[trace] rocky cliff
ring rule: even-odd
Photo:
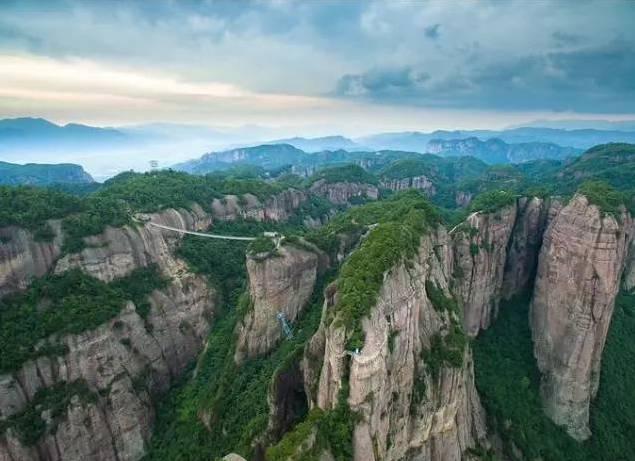
[[[366,341],[358,354],[346,349],[346,329],[333,310],[337,304],[337,294],[334,286],[327,290],[322,324],[306,349],[304,363],[306,390],[312,405],[328,411],[337,407],[339,394],[343,388],[349,389],[346,404],[354,416],[353,443],[354,460],[463,460],[469,447],[476,447],[485,438],[485,425],[479,400],[474,387],[471,352],[461,330],[456,312],[443,306],[441,299],[451,305],[448,288],[450,270],[451,248],[446,232],[441,228],[423,238],[417,255],[412,262],[402,262],[385,274],[376,304],[362,323]]]
[[[376,186],[369,184],[350,182],[329,182],[322,179],[314,182],[310,189],[311,193],[326,197],[332,203],[338,205],[345,205],[354,197],[374,199],[378,198],[379,192]]]
[[[558,424],[563,425],[574,438],[582,440],[589,436],[589,404],[598,390],[601,357],[608,330],[633,229],[632,218],[624,211],[617,216],[605,215],[597,206],[590,204],[584,196],[577,195],[555,217],[546,231],[540,253],[530,316],[535,355],[542,374],[541,392],[546,413]]]
[[[173,257],[172,252],[179,235],[147,225],[109,228],[102,234],[87,239],[88,247],[79,253],[65,256],[55,263],[47,260],[47,264],[55,264],[55,272],[61,272],[76,267],[107,283],[136,269],[154,262],[163,274],[171,278],[165,289],[153,291],[149,296],[150,310],[142,317],[131,303],[105,325],[79,334],[50,339],[53,343],[65,346],[65,354],[53,357],[43,357],[27,362],[16,372],[0,376],[0,417],[21,416],[27,411],[39,411],[47,422],[43,435],[27,442],[10,425],[0,438],[0,460],[96,459],[111,460],[137,460],[144,454],[144,443],[148,440],[154,413],[152,396],[167,390],[171,382],[199,352],[208,333],[213,312],[213,295],[203,278],[188,272],[184,263]],[[82,400],[80,395],[73,395],[68,404],[54,415],[48,415],[46,406],[37,407],[40,391],[65,385],[64,383],[83,383],[90,398]],[[195,229],[210,223],[199,208],[193,211],[169,210],[152,216],[152,221],[185,229]]]
[[[398,179],[387,179],[382,181],[381,185],[385,188],[396,191],[412,188],[418,189],[424,191],[429,196],[434,196],[436,193],[436,188],[430,179],[424,175],[417,176]]]
[[[471,214],[466,221],[451,231],[453,254],[453,277],[452,290],[461,303],[463,312],[463,325],[469,336],[476,336],[481,329],[487,328],[496,316],[502,291],[505,266],[507,258],[507,250],[516,221],[517,206],[513,204],[491,213],[476,212]]]
[[[33,278],[42,276],[48,271],[60,254],[61,240],[61,222],[50,220],[48,224],[55,234],[53,241],[36,241],[32,232],[15,226],[0,228],[0,297],[14,291],[24,289]]]
[[[509,299],[516,295],[522,294],[532,287],[543,237],[546,228],[562,208],[562,203],[556,198],[521,197],[517,201],[517,216],[508,246],[504,271],[502,291],[502,298]]]
[[[316,252],[290,245],[282,245],[274,254],[261,257],[257,255],[248,257],[247,266],[249,285],[249,297],[247,311],[241,322],[238,323],[235,356],[236,363],[240,363],[244,357],[250,357],[267,352],[284,335],[278,315],[282,314],[285,321],[292,324],[305,306],[313,291],[319,267],[319,260]]]
[[[49,342],[63,348],[63,353],[26,362],[16,372],[0,375],[0,460],[102,459],[122,461],[139,459],[144,453],[154,418],[154,397],[168,389],[171,383],[203,348],[214,313],[214,294],[202,277],[189,272],[185,263],[174,256],[174,250],[182,234],[141,223],[117,228],[107,227],[103,233],[85,238],[86,246],[81,252],[59,256],[63,237],[60,222],[50,222],[56,236],[52,242],[37,242],[29,231],[11,227],[0,230],[3,241],[0,250],[0,293],[4,294],[25,288],[32,278],[41,276],[48,272],[61,273],[76,268],[106,283],[128,275],[135,269],[153,264],[170,280],[166,287],[150,294],[147,312],[130,303],[115,317],[96,328],[77,334],[49,338]],[[230,220],[238,218],[284,220],[307,198],[304,192],[290,189],[262,201],[252,195],[230,196],[213,202],[210,213],[196,205],[188,209],[171,209],[145,216],[149,222],[186,230],[205,230],[214,220]],[[280,251],[297,263],[285,271],[273,270],[283,285],[286,277],[305,270],[307,275],[284,288],[295,289],[294,297],[305,299],[311,294],[317,266],[317,255],[288,247]],[[30,418],[45,422],[42,431],[26,437],[20,423]],[[264,293],[255,290],[258,296],[280,301],[282,297],[266,279]],[[303,307],[288,301],[287,315],[293,320],[293,310]],[[51,409],[50,394],[61,403]]]

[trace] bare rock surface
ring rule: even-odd
[[[389,179],[382,181],[382,187],[396,191],[412,188],[422,190],[429,196],[434,196],[436,193],[436,188],[430,179],[424,175],[411,177],[399,179]]]
[[[419,252],[412,263],[401,263],[385,274],[377,302],[363,323],[365,342],[359,353],[350,355],[345,346],[345,328],[330,311],[337,302],[337,294],[328,290],[320,329],[307,346],[303,364],[307,389],[311,404],[326,410],[334,408],[343,382],[348,380],[349,392],[347,404],[358,416],[353,435],[354,459],[358,461],[414,459],[419,460],[461,460],[465,451],[485,438],[484,416],[474,385],[471,352],[468,344],[464,347],[462,363],[457,368],[444,363],[436,375],[426,366],[425,352],[429,350],[436,335],[444,336],[459,320],[455,313],[435,310],[426,292],[425,281],[430,280],[448,295],[448,279],[451,248],[446,232],[440,228],[437,233],[423,238]],[[315,379],[317,383],[316,393],[310,390]],[[314,362],[321,352],[321,365]]]
[[[315,182],[310,189],[312,193],[326,197],[332,204],[343,205],[349,203],[350,199],[354,197],[366,197],[372,199],[378,199],[379,192],[376,186],[369,184],[346,182],[338,182],[330,183],[322,179]]]
[[[510,241],[516,220],[517,210],[516,205],[511,205],[492,213],[473,212],[465,222],[453,229],[452,234],[453,260],[453,281],[452,290],[462,304],[463,310],[463,325],[469,336],[476,336],[481,329],[487,328],[496,317],[502,291],[508,245]]]
[[[307,303],[313,291],[318,271],[318,255],[314,252],[299,248],[293,245],[282,245],[275,254],[262,258],[248,256],[247,265],[249,284],[250,308],[238,326],[235,360],[238,364],[245,357],[250,357],[267,352],[284,334],[277,316],[280,312],[289,324],[293,323]]]
[[[633,224],[629,215],[623,211],[619,216],[606,215],[594,205],[590,205],[584,196],[576,195],[551,222],[544,236],[544,241],[540,254],[530,315],[535,355],[542,374],[541,392],[546,413],[558,424],[563,425],[574,438],[583,440],[589,437],[589,406],[598,389],[602,354],[629,245],[633,232]]]
[[[42,242],[36,241],[31,231],[15,226],[0,228],[0,297],[15,291],[25,289],[33,278],[39,277],[48,272],[59,255],[62,240],[60,221],[52,221],[48,223],[55,235],[52,241]]]

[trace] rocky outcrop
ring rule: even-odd
[[[464,330],[471,336],[476,336],[480,330],[488,327],[497,314],[498,306],[502,291],[507,251],[516,220],[517,210],[516,205],[510,205],[492,213],[475,212],[470,215],[465,222],[451,230],[453,253],[453,279],[452,290],[462,305]]]
[[[628,291],[632,291],[635,287],[635,238],[633,238],[630,245],[627,260],[625,265],[625,269],[623,277],[623,288]]]
[[[474,193],[467,191],[456,191],[455,196],[455,202],[458,207],[463,207],[468,205],[471,201],[474,196]]]
[[[589,406],[598,389],[601,357],[611,318],[630,239],[633,233],[632,220],[625,211],[618,216],[606,215],[580,195],[576,195],[553,220],[546,231],[540,254],[530,315],[535,355],[542,375],[541,390],[545,411],[556,423],[564,426],[571,436],[579,440],[589,437]]]
[[[307,198],[306,193],[300,190],[294,189],[287,189],[262,201],[254,195],[250,194],[245,194],[240,196],[232,195],[228,195],[220,199],[214,199],[212,205],[212,215],[214,219],[227,220],[245,219],[283,221],[287,219]]]
[[[76,267],[105,282],[127,275],[134,269],[153,263],[171,280],[165,289],[153,291],[149,297],[150,311],[143,319],[131,303],[107,323],[81,334],[49,338],[52,343],[66,346],[67,353],[54,357],[42,357],[26,363],[16,372],[0,376],[0,419],[21,412],[36,395],[36,391],[64,382],[84,381],[95,398],[87,403],[74,396],[58,422],[33,446],[25,446],[12,428],[7,429],[0,438],[0,460],[94,459],[123,461],[139,459],[144,453],[144,444],[148,440],[154,413],[152,396],[167,390],[171,382],[199,352],[208,333],[213,312],[213,294],[203,278],[188,272],[184,263],[173,256],[174,245],[181,236],[146,224],[106,229],[104,233],[86,239],[87,247],[79,253],[66,255],[57,262],[54,271],[61,272]],[[210,221],[199,207],[190,210],[168,210],[151,216],[152,221],[183,229],[199,229],[207,227]]]
[[[517,217],[507,251],[502,290],[502,299],[509,299],[516,295],[524,293],[531,287],[534,279],[544,232],[547,226],[562,208],[562,203],[558,199],[531,197],[520,197],[517,202]]]
[[[315,182],[310,188],[311,193],[326,197],[332,203],[338,205],[346,205],[354,197],[374,199],[378,198],[379,192],[376,186],[369,184],[349,182],[329,182],[322,179]]]
[[[430,179],[424,175],[419,176],[398,179],[386,179],[382,181],[381,185],[385,188],[396,191],[412,188],[422,190],[429,196],[434,196],[436,192],[436,188]]]
[[[15,430],[10,427],[0,438],[0,460],[78,460],[93,459],[118,461],[139,459],[144,453],[144,444],[149,439],[151,425],[154,415],[152,396],[167,390],[173,378],[177,376],[201,348],[209,329],[212,307],[211,293],[202,279],[190,274],[173,281],[167,289],[153,292],[150,297],[151,309],[146,320],[140,317],[131,302],[116,317],[94,330],[75,335],[69,335],[57,340],[69,349],[63,356],[42,358],[25,363],[20,370],[12,374],[0,376],[0,417],[4,418],[21,411],[40,389],[62,382],[85,381],[95,399],[89,403],[83,402],[76,395],[61,417],[58,425],[45,433],[33,447],[23,445]]]
[[[249,307],[242,321],[238,323],[235,361],[239,364],[245,357],[249,357],[268,352],[284,334],[278,314],[281,314],[286,322],[292,324],[305,306],[313,291],[319,267],[319,258],[316,252],[290,245],[283,245],[274,254],[263,257],[249,256],[247,260],[247,269],[249,281]]]
[[[136,268],[146,266],[152,263],[157,263],[164,273],[174,276],[186,271],[185,264],[173,256],[174,247],[183,235],[181,234],[156,227],[149,224],[141,225],[132,225],[117,228],[109,227],[101,234],[85,238],[86,248],[79,252],[63,256],[54,267],[57,274],[77,266],[92,276],[106,282],[126,275]],[[192,210],[180,209],[172,209],[146,216],[145,219],[154,223],[185,230],[204,230],[210,225],[211,219],[200,207],[194,206]]]
[[[50,242],[36,241],[30,231],[14,226],[0,228],[0,296],[26,287],[32,279],[42,276],[54,267],[57,273],[78,265],[100,279],[108,281],[117,276],[126,274],[136,267],[147,265],[150,260],[169,257],[170,245],[166,243],[162,248],[152,247],[167,242],[176,242],[179,235],[140,225],[133,225],[120,228],[108,228],[101,234],[85,238],[88,248],[77,254],[67,255],[58,262],[63,236],[60,221],[48,221],[56,237]],[[294,189],[288,189],[261,201],[255,195],[247,194],[241,196],[229,195],[221,199],[215,199],[211,205],[211,213],[206,212],[197,204],[188,209],[168,209],[146,217],[154,222],[181,229],[204,230],[215,220],[255,219],[280,221],[285,220],[306,200],[306,192]],[[163,235],[158,241],[156,235]]]
[[[31,231],[15,226],[0,228],[0,297],[17,290],[25,289],[33,278],[40,277],[50,270],[53,264],[60,254],[61,240],[60,221],[49,221],[48,224],[56,236],[50,241],[36,241]]]
[[[344,381],[348,382],[347,406],[356,415],[353,436],[354,460],[461,460],[468,448],[476,446],[485,436],[485,425],[479,400],[474,386],[471,354],[468,343],[459,341],[457,352],[460,363],[451,364],[443,362],[435,369],[433,356],[452,334],[462,335],[456,313],[434,307],[426,288],[426,281],[431,282],[447,296],[451,253],[448,237],[443,228],[423,238],[418,254],[412,262],[400,263],[386,274],[375,306],[363,321],[365,339],[363,348],[356,354],[346,350],[346,330],[333,309],[338,305],[334,285],[327,291],[321,327],[306,348],[304,362],[306,390],[312,405],[327,410],[335,408]]]

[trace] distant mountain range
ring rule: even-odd
[[[325,136],[327,137],[309,138],[297,137],[267,142],[267,144],[288,144],[309,153],[315,152],[339,150],[342,149],[351,151],[366,150],[362,145],[355,142],[351,139],[341,136]]]
[[[499,131],[485,130],[462,130],[450,131],[440,130],[429,133],[417,132],[406,132],[384,133],[356,139],[357,143],[376,149],[386,149],[407,150],[417,152],[428,152],[428,142],[435,140],[449,140],[470,138],[474,137],[483,140],[497,138],[507,143],[517,143],[546,142],[579,149],[586,149],[595,145],[613,142],[624,142],[631,143],[635,142],[635,131],[584,129],[577,129],[571,130],[554,128],[523,127]]]
[[[0,162],[0,184],[19,185],[36,185],[41,186],[55,184],[84,184],[94,182],[93,178],[79,165],[73,164],[29,164],[21,165],[4,162]]]
[[[230,127],[162,123],[110,128],[95,127],[73,123],[61,126],[40,118],[0,119],[0,159],[14,163],[79,163],[100,180],[129,169],[146,170],[150,160],[158,160],[160,168],[177,163],[177,168],[195,172],[222,170],[241,162],[271,169],[292,165],[300,172],[308,172],[325,162],[370,161],[372,152],[383,151],[415,152],[419,153],[434,152],[444,155],[472,155],[488,163],[507,162],[522,162],[541,158],[560,159],[596,145],[611,142],[635,143],[635,127],[632,131],[632,122],[595,121],[596,125],[609,129],[585,128],[568,129],[556,127],[521,127],[502,130],[470,130],[382,133],[354,139],[338,135],[313,138],[301,137],[275,137],[276,129],[254,126]],[[565,127],[583,123],[575,121],[561,121]],[[215,152],[194,160],[187,160],[200,156],[200,152]],[[555,126],[555,122],[544,122]]]
[[[233,149],[205,154],[202,157],[174,165],[174,169],[196,174],[204,174],[215,171],[223,171],[238,165],[249,165],[271,170],[288,167],[291,172],[304,176],[309,175],[319,167],[341,163],[356,163],[366,168],[383,162],[387,159],[393,160],[398,158],[421,155],[422,152],[386,149],[380,150],[324,150],[317,152],[309,152],[287,143],[280,143]],[[561,159],[579,154],[581,150],[569,147],[562,147],[552,143],[541,143],[537,142],[509,144],[499,139],[490,139],[485,142],[473,137],[465,139],[453,139],[449,140],[433,139],[426,144],[425,151],[444,157],[451,156],[471,156],[488,164],[503,163],[518,163],[540,159]],[[319,146],[321,141],[314,143],[303,138],[296,138],[296,144],[314,146]]]
[[[570,147],[563,147],[554,143],[536,142],[509,144],[498,138],[494,138],[482,141],[475,137],[447,140],[437,139],[427,142],[427,152],[444,156],[463,156],[467,155],[475,157],[489,164],[504,163],[521,163],[541,159],[562,159],[580,154],[583,150]]]
[[[121,142],[127,140],[127,135],[113,128],[101,128],[72,123],[61,126],[40,118],[17,118],[0,120],[0,140],[5,148],[12,145],[21,146],[25,145],[48,143],[74,144],[85,143],[106,143]]]

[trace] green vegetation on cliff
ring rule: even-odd
[[[60,219],[81,209],[80,199],[59,191],[48,189],[26,186],[15,187],[5,186],[0,186],[0,228],[12,225],[23,227],[34,232],[45,228],[45,222],[50,219]]]
[[[417,251],[421,236],[426,228],[439,222],[440,218],[434,206],[422,195],[414,191],[407,191],[393,196],[386,200],[355,208],[344,214],[344,222],[334,223],[335,229],[347,222],[359,224],[375,224],[356,251],[343,264],[337,282],[338,302],[333,311],[348,330],[348,347],[354,349],[363,346],[363,335],[360,321],[369,313],[377,298],[385,272],[391,269],[401,261],[411,258]]]
[[[345,182],[350,182],[370,184],[377,184],[378,181],[376,177],[368,172],[360,166],[355,164],[346,164],[348,165],[329,167],[318,171],[309,178],[309,183],[313,183],[319,180],[323,180],[328,183]]]
[[[603,181],[586,181],[580,185],[577,192],[585,196],[590,204],[597,205],[602,212],[616,215],[620,213],[620,208],[625,205],[626,199],[625,194],[617,191],[614,187]]]
[[[63,354],[66,350],[65,344],[53,341],[49,344],[48,339],[51,335],[75,334],[98,327],[118,314],[128,300],[132,300],[142,313],[148,310],[146,296],[153,290],[165,286],[167,280],[160,275],[155,265],[134,270],[128,276],[117,279],[110,283],[104,283],[78,269],[72,269],[58,275],[50,275],[34,281],[26,291],[0,299],[0,373],[13,371],[19,368],[25,361],[45,355]]]
[[[90,391],[84,381],[76,381],[69,383],[62,381],[51,386],[38,390],[32,400],[20,411],[0,422],[0,434],[9,427],[16,432],[21,442],[28,446],[34,445],[45,433],[54,434],[59,423],[65,419],[67,409],[73,397],[78,397],[79,403],[84,404],[96,403],[98,395]],[[42,416],[46,414],[46,421]]]
[[[506,452],[513,459],[518,459],[515,446],[523,453],[523,459],[542,459],[546,461],[610,461],[635,459],[635,445],[632,441],[632,435],[635,431],[635,395],[632,390],[632,384],[635,380],[635,344],[632,339],[635,335],[635,294],[620,293],[616,301],[616,305],[603,356],[599,391],[591,406],[591,439],[583,443],[575,442],[561,427],[557,426],[544,414],[539,393],[539,373],[534,359],[528,319],[528,299],[517,298],[501,306],[499,317],[491,328],[481,333],[479,339],[474,342],[474,357],[476,384],[483,404],[488,414],[488,427],[500,435]]]
[[[513,204],[516,196],[511,192],[503,190],[494,190],[478,194],[472,201],[470,205],[470,210],[485,213],[493,213],[505,207]]]
[[[267,401],[267,394],[274,376],[298,359],[305,344],[318,327],[323,303],[322,290],[329,278],[325,275],[319,278],[308,306],[293,325],[293,339],[281,341],[269,354],[245,360],[238,368],[234,362],[234,348],[233,333],[239,320],[241,295],[246,288],[245,252],[248,242],[231,242],[230,246],[224,241],[186,236],[176,253],[185,259],[191,269],[207,276],[219,295],[216,317],[206,348],[197,361],[195,374],[187,373],[157,405],[157,422],[146,460],[208,460],[223,456],[230,452],[237,452],[251,459],[250,454],[259,447],[253,445],[266,431],[269,409]],[[284,230],[284,225],[273,226],[253,221],[238,221],[214,224],[214,229],[221,225],[222,231],[230,234],[253,235],[261,234],[264,225],[269,230]],[[207,427],[201,420],[214,422]],[[303,418],[305,414],[298,414],[297,418]]]

